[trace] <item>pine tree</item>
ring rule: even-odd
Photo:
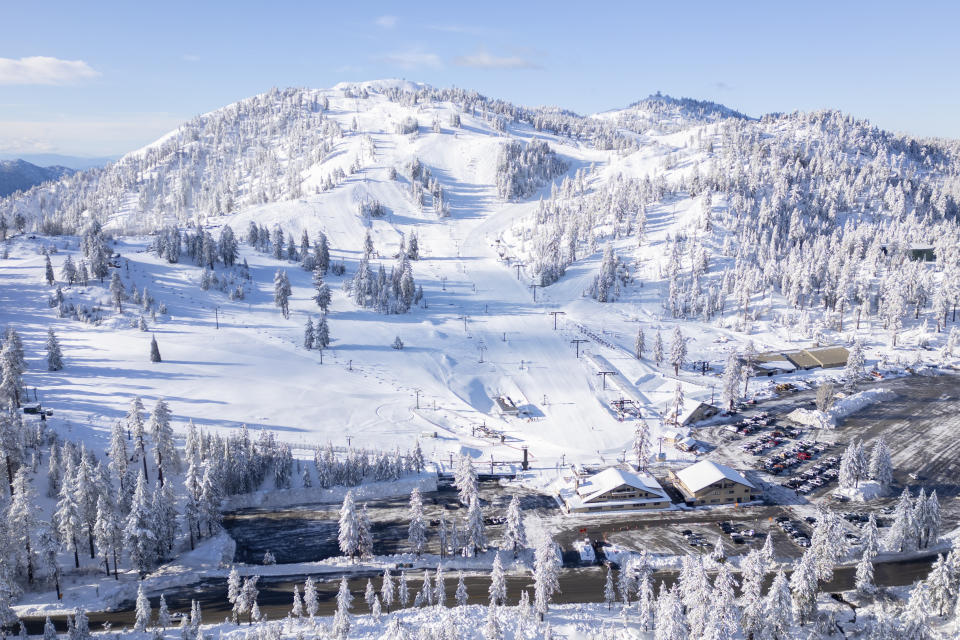
[[[655,335],[653,350],[653,357],[657,367],[659,368],[662,364],[664,360],[664,347],[662,337],[659,329]]]
[[[527,544],[526,533],[520,508],[520,501],[518,495],[513,495],[507,509],[506,518],[506,523],[503,533],[503,541],[502,545],[504,549],[508,549],[512,551],[515,560],[518,556],[519,551],[525,549]]]
[[[159,350],[157,341],[155,335],[152,335],[151,339],[150,350],[150,361],[153,363],[158,363],[162,362],[162,359]]]
[[[690,637],[690,632],[683,611],[683,606],[678,595],[676,587],[669,590],[661,582],[660,594],[657,600],[657,607],[654,630],[654,640],[683,640]]]
[[[150,502],[147,496],[146,482],[146,476],[141,472],[138,477],[129,514],[124,527],[124,536],[128,552],[133,566],[141,575],[145,574],[152,564],[155,558],[157,536],[155,531]]]
[[[905,552],[917,550],[918,544],[919,528],[914,516],[913,502],[909,492],[909,488],[905,488],[896,506],[894,520],[884,541],[886,549],[893,552]]]
[[[45,278],[48,285],[51,286],[55,283],[55,278],[52,266],[49,255],[45,255]]]
[[[30,483],[29,478],[28,467],[24,466],[17,471],[13,484],[13,493],[10,500],[7,515],[8,539],[15,566],[26,570],[28,583],[32,584],[34,579],[34,553],[31,547],[31,537],[37,525],[36,514],[37,497]],[[4,570],[0,562],[0,571]]]
[[[180,472],[180,459],[175,446],[173,433],[170,423],[171,413],[164,399],[159,398],[151,415],[149,429],[154,441],[154,458],[157,465],[159,484],[164,485],[164,470],[168,469],[174,472]]]
[[[616,592],[614,586],[614,582],[612,574],[612,570],[610,565],[608,562],[606,571],[606,575],[603,593],[604,602],[605,602],[609,611],[611,609],[612,603],[616,601]]]
[[[777,573],[764,600],[763,608],[764,616],[762,627],[763,631],[763,637],[772,640],[785,640],[789,639],[790,615],[792,604],[791,593],[786,576],[781,568]]]
[[[438,566],[435,572],[433,581],[434,587],[433,596],[437,607],[441,608],[445,606],[446,598],[446,590],[442,566]]]
[[[303,344],[304,348],[308,350],[313,349],[314,345],[314,328],[312,320],[308,316],[306,323],[304,331],[304,335]]]
[[[414,488],[411,493],[410,502],[410,522],[408,528],[408,541],[413,551],[418,557],[422,554],[426,544],[426,525],[424,520],[422,496],[419,488]]]
[[[252,624],[253,620],[259,620],[260,613],[257,601],[259,591],[256,586],[260,576],[251,576],[244,579],[243,584],[241,588],[234,607],[239,615],[248,614],[248,624]]]
[[[171,625],[171,616],[164,596],[161,592],[158,608],[157,626],[164,630]]]
[[[57,371],[62,370],[64,365],[62,357],[62,352],[56,335],[51,327],[48,331],[46,346],[48,371]]]
[[[863,346],[860,340],[857,339],[850,350],[844,372],[845,384],[845,390],[852,393],[856,388],[858,382],[862,379],[865,374],[865,368],[866,364]]]
[[[644,335],[642,327],[638,327],[638,330],[634,346],[634,354],[636,359],[642,359],[645,348],[645,342]]]
[[[474,556],[485,549],[487,543],[483,515],[478,496],[474,495],[471,499],[467,514],[467,533],[472,553]]]
[[[381,585],[380,596],[384,606],[387,606],[387,612],[389,612],[395,597],[395,588],[392,575],[389,568],[384,570]]]
[[[710,597],[711,603],[711,612],[705,628],[705,638],[709,640],[723,640],[734,637],[738,634],[739,628],[738,620],[739,616],[735,601],[734,589],[737,585],[727,564],[723,564],[718,571],[714,581]]]
[[[348,490],[344,498],[340,511],[338,540],[341,552],[347,557],[354,558],[359,554],[360,546],[360,524],[352,491]]]
[[[790,579],[790,585],[792,608],[795,620],[801,625],[809,621],[814,612],[818,588],[818,579],[814,565],[813,557],[809,550],[801,558]]]
[[[741,626],[744,634],[747,638],[758,636],[764,622],[764,601],[762,595],[763,582],[765,577],[765,563],[761,553],[751,549],[741,561],[742,586],[740,602],[741,608]],[[789,591],[787,591],[787,606],[789,609]]]
[[[57,640],[57,634],[56,629],[48,615],[45,620],[44,624],[43,633],[43,640]]]
[[[134,631],[145,632],[151,621],[152,613],[149,601],[144,592],[142,580],[138,585],[136,604],[136,619],[134,627]]]
[[[325,314],[318,319],[316,326],[314,344],[316,348],[323,349],[329,347],[330,343],[330,337],[328,324]]]
[[[459,493],[458,497],[461,503],[465,505],[470,505],[472,498],[478,493],[477,474],[469,456],[465,454],[462,454],[455,474],[454,483]]]
[[[329,308],[331,301],[331,294],[329,286],[325,282],[323,277],[326,272],[326,267],[322,268],[318,265],[315,269],[313,275],[313,282],[316,292],[313,298],[323,313],[326,314]]]
[[[345,575],[341,580],[336,600],[337,604],[337,608],[334,617],[332,629],[334,635],[342,640],[347,637],[351,626],[349,611],[353,598],[349,591],[349,589]]]
[[[735,403],[739,398],[739,385],[742,373],[740,361],[736,354],[731,352],[727,357],[721,382],[721,394],[724,402],[727,406],[729,411],[733,411]]]
[[[123,547],[122,531],[114,505],[106,496],[100,495],[97,505],[97,518],[95,528],[95,538],[97,548],[103,560],[108,576],[110,571],[110,564],[112,559],[115,580],[119,580],[118,571],[118,558]]]
[[[553,594],[559,590],[559,577],[560,561],[555,544],[549,535],[545,532],[536,548],[534,559],[534,606],[542,622]]]
[[[114,271],[111,278],[110,288],[111,298],[114,306],[119,313],[123,313],[122,304],[126,296],[125,287],[120,278],[119,272]]]
[[[285,318],[289,318],[289,298],[292,292],[291,286],[285,270],[277,270],[275,274],[274,283],[274,301],[276,306],[280,308],[281,312]]]
[[[876,482],[885,488],[890,486],[893,481],[893,468],[891,454],[882,435],[875,443],[870,458],[868,470],[868,477]]]
[[[228,602],[233,605],[233,622],[238,622],[240,610],[239,600],[242,592],[242,580],[237,569],[234,565],[229,572],[227,583],[227,594]],[[311,580],[308,577],[308,582]]]
[[[633,441],[634,454],[637,459],[637,467],[641,472],[646,473],[649,460],[652,455],[652,445],[650,435],[650,428],[646,421],[638,418]]]
[[[409,601],[409,586],[407,582],[406,572],[401,571],[398,590],[398,599],[401,608],[406,607]]]
[[[670,353],[670,364],[675,368],[675,375],[678,375],[680,370],[686,362],[687,358],[687,348],[686,341],[678,325],[674,328]]]
[[[65,469],[55,516],[58,536],[61,542],[67,550],[74,552],[75,567],[79,569],[78,548],[78,539],[82,526],[82,518],[80,506],[77,502],[74,487],[76,472],[72,455],[67,454],[66,459]]]
[[[462,570],[458,574],[458,582],[455,594],[455,599],[459,607],[466,606],[468,599],[468,595]]]
[[[929,590],[924,582],[919,582],[912,588],[906,608],[903,613],[901,631],[902,635],[898,636],[904,640],[929,640],[933,638],[932,630],[930,626],[930,612],[928,607],[930,598]]]
[[[876,592],[876,587],[874,583],[874,567],[872,561],[872,556],[867,549],[865,549],[856,568],[855,575],[855,588],[858,593],[863,596],[870,596]]]
[[[495,553],[490,579],[490,585],[488,590],[490,605],[499,605],[504,603],[506,599],[506,584],[505,575],[499,553]]]

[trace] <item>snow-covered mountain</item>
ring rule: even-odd
[[[73,348],[97,367],[63,379],[49,392],[78,422],[89,418],[81,399],[92,385],[116,389],[132,374],[139,395],[170,398],[176,414],[205,426],[229,428],[244,422],[268,426],[306,445],[354,437],[369,443],[409,444],[436,431],[435,456],[462,450],[485,458],[516,459],[525,445],[541,460],[614,458],[631,445],[635,424],[621,421],[611,402],[632,399],[655,430],[675,410],[678,385],[689,403],[734,394],[719,378],[669,366],[678,331],[686,347],[685,363],[701,359],[720,371],[731,352],[861,340],[873,350],[870,358],[915,359],[918,344],[947,349],[960,280],[957,142],[896,136],[832,110],[750,118],[717,104],[655,95],[625,108],[585,117],[557,108],[525,108],[462,89],[439,89],[403,80],[271,91],[206,114],[105,168],[81,172],[0,201],[5,220],[19,216],[61,250],[51,258],[58,280],[65,255],[93,269],[92,244],[74,239],[95,222],[117,238],[126,293],[140,299],[114,313],[105,289],[62,285],[63,301],[37,299],[0,319],[7,324],[57,325],[68,363]],[[303,347],[304,323],[320,318],[310,274],[322,233],[330,253],[328,326],[333,342],[324,355]],[[26,242],[12,248],[22,270],[6,269],[8,296],[43,284],[43,258]],[[107,423],[129,404],[128,393],[103,398],[93,420]],[[139,308],[165,355],[162,369],[149,363]],[[273,304],[277,272],[285,270],[291,293],[287,318]],[[497,396],[509,396],[527,412],[528,420],[499,415]],[[236,264],[224,263],[223,235],[227,227],[240,242]],[[934,247],[935,264],[910,261],[914,246]],[[504,442],[482,438],[479,424],[505,433]],[[571,340],[587,340],[579,360]],[[638,329],[645,337],[637,359]]]
[[[63,166],[51,166],[41,167],[21,159],[14,160],[0,160],[0,197],[9,195],[19,191],[25,191],[36,185],[57,179],[65,175],[72,174],[73,170]]]

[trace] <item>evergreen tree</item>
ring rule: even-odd
[[[358,550],[361,557],[372,557],[373,551],[372,526],[366,504],[362,504],[358,520],[359,528],[359,546]]]
[[[171,625],[171,617],[167,603],[166,603],[164,595],[161,593],[158,607],[157,626],[164,630]]]
[[[295,618],[301,618],[304,613],[304,604],[299,590],[299,586],[295,584],[294,587],[292,608],[291,609],[290,615]]]
[[[138,585],[136,604],[136,618],[134,627],[134,631],[145,632],[151,621],[152,613],[150,603],[144,592],[142,580]]]
[[[455,594],[455,599],[459,607],[466,606],[468,599],[468,595],[462,570],[458,574],[458,582]]]
[[[661,583],[659,598],[657,600],[657,607],[654,631],[654,640],[682,640],[691,637],[684,615],[683,606],[678,596],[676,587],[669,590]]]
[[[32,584],[34,579],[34,553],[31,547],[31,538],[37,525],[36,514],[37,497],[30,483],[28,470],[25,465],[17,471],[13,485],[13,492],[9,504],[6,523],[9,536],[8,540],[13,557],[13,564],[19,568],[25,569],[28,583]]]
[[[895,508],[894,520],[887,534],[884,542],[887,550],[894,552],[905,552],[917,550],[918,546],[919,528],[914,516],[913,503],[909,492],[909,488],[905,488]]]
[[[229,572],[227,583],[227,597],[230,604],[234,605],[232,613],[234,622],[237,623],[239,618],[240,608],[239,601],[242,589],[242,580],[237,569],[234,565]]]
[[[517,558],[519,551],[525,549],[527,544],[526,533],[520,508],[520,501],[518,495],[513,495],[507,509],[506,518],[506,522],[503,533],[503,548],[511,550],[515,559]]]
[[[319,598],[315,583],[312,578],[308,576],[305,582],[303,593],[304,606],[307,614],[310,618],[315,617],[319,609]]]
[[[534,606],[542,622],[547,611],[550,600],[555,592],[559,591],[559,579],[560,561],[555,544],[549,534],[544,533],[535,550],[534,563]]]
[[[926,583],[920,582],[912,588],[906,608],[903,613],[901,633],[898,637],[904,640],[930,640],[934,637],[930,625],[930,617],[929,604],[930,596]]]
[[[122,531],[114,505],[105,495],[100,495],[97,505],[97,517],[94,534],[97,548],[103,560],[108,576],[110,571],[110,564],[112,559],[115,580],[119,580],[118,571],[118,559],[123,547]]]
[[[409,601],[409,587],[407,581],[406,573],[401,570],[398,592],[398,599],[401,608],[406,607]]]
[[[809,550],[801,558],[790,579],[791,600],[794,617],[798,623],[802,625],[809,621],[815,610],[818,587],[818,579],[812,555]]]
[[[876,482],[885,488],[890,486],[893,481],[893,468],[890,450],[889,450],[882,435],[874,444],[869,462],[868,473],[868,477]]]
[[[318,320],[315,331],[315,338],[314,340],[315,348],[323,349],[329,347],[330,343],[330,339],[328,323],[325,315],[322,315]]]
[[[485,549],[487,543],[483,515],[478,496],[474,495],[471,499],[467,515],[467,533],[472,553],[474,556]]]
[[[645,348],[645,341],[642,326],[638,326],[638,330],[634,346],[634,354],[636,359],[642,359]]]
[[[739,398],[739,385],[742,374],[740,360],[732,351],[727,357],[721,382],[721,395],[729,411],[733,411],[735,403]]]
[[[154,334],[151,338],[150,351],[150,361],[153,363],[158,363],[162,362],[162,359],[159,350],[157,341]]]
[[[410,502],[410,522],[408,528],[408,541],[414,553],[419,557],[422,553],[426,544],[426,525],[424,520],[423,509],[422,496],[419,488],[414,488],[411,493]]]
[[[387,612],[389,612],[395,597],[395,588],[392,575],[389,568],[384,570],[381,584],[380,597],[383,605],[387,607]]]
[[[55,282],[55,278],[52,266],[49,255],[45,255],[45,278],[48,286],[52,286]]]
[[[171,413],[165,399],[159,398],[151,415],[149,429],[154,441],[154,458],[157,465],[158,477],[160,485],[164,485],[164,470],[168,469],[174,472],[180,472],[180,459],[175,446],[172,428],[170,423]]]
[[[714,580],[713,588],[711,592],[711,612],[705,628],[705,638],[709,640],[723,640],[734,637],[738,634],[740,626],[738,622],[739,616],[735,601],[734,589],[737,585],[727,564],[720,565],[720,567]]]
[[[862,379],[865,374],[865,368],[866,364],[864,350],[861,341],[857,339],[850,350],[844,372],[845,384],[845,390],[849,393],[855,390],[858,382]]]
[[[66,461],[63,478],[55,515],[58,537],[66,549],[74,553],[75,568],[79,568],[78,547],[78,538],[81,532],[82,524],[81,506],[77,503],[74,488],[76,471],[72,455],[65,455]]]
[[[679,375],[679,369],[687,362],[687,348],[686,341],[678,325],[674,328],[670,352],[670,364],[675,368],[675,375]]]
[[[664,347],[660,331],[658,330],[655,336],[653,351],[654,360],[658,368],[661,366],[664,360]]]
[[[786,577],[781,568],[777,573],[763,602],[764,617],[762,623],[763,637],[772,640],[786,640],[790,637],[789,633],[790,625],[790,614],[792,606],[791,591]]]
[[[332,629],[334,635],[342,640],[347,637],[351,626],[349,611],[353,598],[349,591],[345,575],[341,580],[336,600],[337,608],[334,616]]]
[[[118,271],[114,271],[111,278],[110,291],[112,303],[119,313],[123,313],[122,304],[126,296],[125,287],[121,279]]]
[[[292,290],[288,277],[285,270],[276,270],[274,281],[274,301],[276,306],[280,308],[281,312],[285,318],[289,318],[289,300]]]
[[[314,343],[314,327],[311,319],[308,316],[306,323],[304,331],[304,335],[303,344],[304,348],[308,350],[313,349]]]
[[[71,285],[75,283],[77,279],[77,272],[76,267],[70,255],[67,255],[61,268],[61,279],[69,285]]]
[[[360,547],[360,524],[352,491],[348,490],[344,498],[340,511],[338,539],[341,552],[347,557],[354,558],[359,555]]]
[[[445,606],[446,598],[446,590],[442,566],[438,566],[434,575],[434,600],[438,608],[441,608]]]
[[[146,476],[141,472],[137,480],[130,511],[124,527],[124,537],[132,565],[141,575],[145,574],[154,561],[155,556],[157,536],[155,531],[150,502],[147,496],[147,483]]]
[[[863,596],[870,596],[876,592],[876,587],[874,583],[874,567],[872,561],[872,554],[865,548],[856,569],[855,576],[855,588],[858,593]]]
[[[52,328],[48,329],[46,345],[48,371],[58,371],[62,369],[64,365],[60,346],[56,336]]]
[[[490,580],[490,584],[488,592],[491,605],[500,605],[505,603],[507,593],[505,575],[499,553],[495,553]]]
[[[476,471],[469,456],[465,454],[462,454],[459,461],[458,467],[455,473],[454,484],[458,490],[460,502],[465,505],[470,505],[472,498],[478,493],[477,476]]]
[[[329,308],[331,301],[331,294],[329,286],[325,283],[323,277],[326,272],[326,268],[321,269],[318,265],[313,272],[313,282],[316,292],[313,298],[323,313],[326,314]]]
[[[616,601],[616,592],[614,586],[614,582],[612,574],[612,570],[610,565],[608,562],[606,570],[606,575],[603,593],[603,599],[607,606],[608,610],[610,610],[612,603]]]

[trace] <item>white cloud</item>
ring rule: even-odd
[[[541,68],[540,65],[528,59],[518,56],[495,56],[484,50],[480,50],[472,55],[460,56],[454,59],[454,63],[460,66],[487,69],[534,69]]]
[[[0,85],[64,85],[73,84],[79,81],[96,77],[101,74],[81,60],[63,60],[46,56],[34,56],[17,59],[7,58],[0,58]]]
[[[396,25],[398,21],[398,17],[391,15],[384,15],[379,17],[375,20],[375,24],[380,27],[386,29],[393,29]]]
[[[396,66],[408,70],[420,68],[439,68],[443,66],[440,58],[437,54],[411,50],[412,51],[397,52],[386,54],[377,58],[382,62]]]
[[[38,120],[0,120],[0,151],[7,153],[31,153],[54,152],[72,155],[94,156],[119,154],[139,148],[172,130],[188,120],[190,116],[178,116],[167,113],[117,113],[101,119],[75,118],[63,115],[56,119]]]

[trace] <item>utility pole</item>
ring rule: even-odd
[[[576,357],[579,358],[579,346],[581,343],[585,343],[589,341],[585,339],[574,339],[570,342],[574,344],[575,344],[576,350]]]
[[[487,349],[486,345],[482,342],[481,341],[478,345],[478,349],[480,354],[480,357],[479,362],[482,363],[484,362],[484,353]]]
[[[517,279],[520,280],[520,268],[526,265],[519,261],[513,265],[516,267],[517,271]]]
[[[607,375],[616,375],[617,372],[613,371],[601,371],[596,374],[602,377],[602,389],[605,390],[606,388],[605,383]]]
[[[558,315],[565,315],[565,312],[561,311],[552,311],[548,313],[553,316],[554,324],[554,330],[557,330],[557,319]]]
[[[467,322],[469,318],[469,316],[465,314],[462,314],[457,318],[463,320],[465,334],[467,331]]]
[[[421,392],[421,390],[419,389],[415,389],[416,399],[416,408],[420,410],[419,401],[419,396]]]
[[[215,315],[216,329],[219,330],[219,323],[218,316],[219,306],[215,306]]]
[[[541,285],[534,284],[529,285],[533,292],[533,301],[536,302],[536,288]]]

